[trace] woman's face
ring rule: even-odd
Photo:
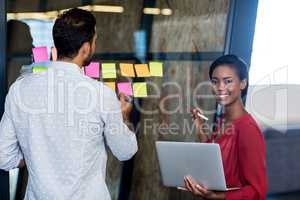
[[[246,85],[246,80],[240,80],[240,79],[235,69],[227,65],[220,65],[213,71],[212,76],[211,82],[213,87],[213,91],[216,97],[217,102],[222,105],[227,106],[232,104],[240,100],[241,94],[241,90],[245,89]]]

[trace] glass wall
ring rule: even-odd
[[[203,108],[206,114],[212,121],[215,104],[212,99],[208,77],[208,67],[212,60],[223,54],[224,48],[227,17],[229,6],[229,0],[158,0],[154,1],[142,0],[112,1],[102,1],[98,0],[89,6],[83,5],[85,9],[91,10],[97,19],[97,46],[93,61],[99,63],[100,76],[94,78],[99,81],[119,83],[128,81],[132,84],[142,82],[146,84],[146,98],[134,97],[135,106],[132,118],[135,123],[139,146],[139,152],[133,160],[124,163],[120,163],[110,155],[108,163],[107,182],[113,199],[131,199],[144,200],[149,199],[153,200],[178,199],[193,199],[190,195],[176,190],[163,187],[161,183],[154,143],[158,140],[189,141],[195,141],[196,137],[189,114],[190,108],[197,105]],[[76,6],[82,6],[80,2],[72,1],[65,2],[61,1],[44,1],[31,2],[39,5],[24,5],[21,0],[8,3],[8,19],[20,20],[29,26],[32,39],[32,45],[17,52],[8,53],[8,63],[14,60],[18,60],[17,64],[7,66],[17,74],[22,64],[28,64],[32,63],[31,52],[32,46],[47,46],[48,52],[53,45],[51,30],[55,17],[64,9]],[[121,63],[140,64],[146,64],[151,76],[139,77],[135,67],[135,77],[127,78],[122,76]],[[103,63],[114,63],[116,67],[117,78],[103,78]],[[149,64],[154,61],[162,65],[162,75],[152,74]],[[36,12],[29,15],[23,12]],[[14,28],[14,32],[20,32]]]
[[[298,47],[300,43],[300,37],[299,39],[300,30],[299,26],[296,26],[300,17],[300,13],[296,11],[300,6],[300,2],[292,0],[285,1],[283,0],[265,0],[259,2],[253,47],[250,75],[250,84],[256,85],[259,84],[300,84],[298,76],[300,71],[298,59],[299,54]]]

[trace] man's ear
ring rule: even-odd
[[[55,47],[51,47],[51,60],[53,61],[57,61],[57,49]]]
[[[79,51],[80,55],[84,58],[87,58],[89,56],[90,52],[90,50],[91,46],[89,42],[84,42]]]
[[[242,80],[240,85],[240,89],[243,90],[246,88],[247,84],[247,79],[243,79],[245,80]]]

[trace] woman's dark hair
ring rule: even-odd
[[[216,59],[211,65],[209,69],[209,78],[212,79],[212,75],[214,70],[218,67],[222,65],[225,65],[230,67],[234,69],[236,72],[240,80],[246,80],[247,84],[246,88],[243,91],[242,89],[241,96],[242,98],[246,95],[248,86],[248,67],[246,63],[242,59],[235,55],[225,55]]]
[[[93,16],[91,12],[76,8],[74,8],[65,12],[57,18],[53,27],[52,33],[55,46],[57,48],[57,52],[58,58],[69,57],[67,58],[72,58],[77,55],[78,51],[85,42],[92,42],[93,37],[95,34],[95,30],[96,20],[94,16]]]

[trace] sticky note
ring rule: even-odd
[[[43,71],[46,71],[47,69],[47,67],[40,66],[36,66],[32,68],[32,72],[35,73]]]
[[[88,66],[85,66],[85,74],[90,77],[95,78],[99,78],[99,63],[95,62],[91,62]]]
[[[151,76],[155,76],[162,77],[163,75],[163,63],[161,62],[149,62],[150,72]]]
[[[150,77],[150,73],[148,67],[148,65],[146,64],[135,64],[135,69],[138,77]]]
[[[102,63],[102,77],[105,78],[116,78],[116,64],[114,63]]]
[[[115,82],[104,82],[105,85],[109,87],[113,90],[115,91]]]
[[[47,48],[46,46],[42,46],[40,47],[36,47],[32,49],[33,54],[34,58],[35,63],[36,62],[40,62],[49,60],[48,55]]]
[[[132,91],[132,87],[130,82],[121,82],[123,83],[118,83],[117,85],[119,93],[124,93],[126,95],[131,96],[133,95]]]
[[[120,66],[121,74],[122,76],[131,77],[135,77],[135,74],[133,64],[125,63],[120,63],[119,66]]]
[[[146,97],[148,96],[147,91],[147,86],[146,82],[141,82],[139,83],[133,83],[133,87],[134,97]]]

